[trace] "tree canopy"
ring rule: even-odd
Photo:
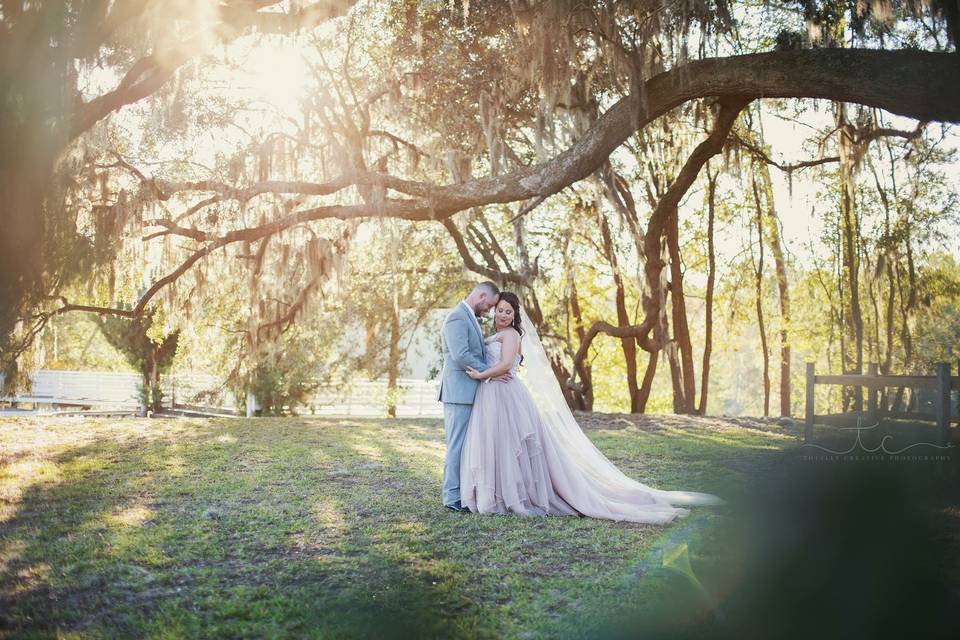
[[[739,294],[716,289],[715,228],[743,214],[723,193],[742,188],[756,206],[745,229],[751,252],[767,246],[774,262],[781,347],[789,343],[789,291],[798,284],[782,243],[770,170],[821,170],[838,203],[836,320],[844,369],[862,367],[869,329],[900,335],[902,357],[918,305],[908,300],[920,275],[910,255],[923,225],[901,192],[929,163],[945,144],[935,131],[960,120],[956,1],[591,2],[515,0],[453,3],[389,2],[12,2],[3,4],[0,42],[5,80],[1,129],[0,222],[4,227],[0,284],[0,345],[8,372],[58,315],[84,311],[136,319],[160,303],[171,331],[188,322],[201,296],[239,296],[240,369],[254,371],[265,344],[278,344],[297,321],[337,307],[331,299],[361,278],[351,251],[373,251],[369,235],[390,232],[404,244],[446,248],[467,270],[521,290],[534,320],[555,337],[555,370],[574,402],[587,407],[598,336],[612,335],[623,348],[632,410],[643,410],[662,353],[671,365],[676,410],[695,411],[694,341],[688,323],[683,280],[686,259],[702,252],[708,297]],[[783,163],[761,129],[764,109],[792,119],[824,101],[833,111],[833,127],[810,136],[819,146],[812,158]],[[446,267],[423,278],[424,252],[394,254],[388,308],[425,307],[439,301],[414,295],[420,280],[450,296],[460,276]],[[599,258],[613,299],[611,311],[588,309],[599,292],[575,291],[579,272]],[[696,222],[679,214],[701,187],[709,194]],[[763,317],[764,263],[756,254],[757,312]],[[860,284],[878,309],[864,325]],[[951,201],[946,190],[925,200],[933,211]],[[871,237],[862,227],[875,212],[885,221]],[[874,352],[894,353],[894,339],[875,338]],[[710,348],[704,348],[700,395],[705,397]],[[877,175],[871,196],[863,193],[867,169]],[[271,68],[250,79],[262,56]],[[639,351],[649,356],[640,382]],[[881,274],[867,282],[866,266]]]

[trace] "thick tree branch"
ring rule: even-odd
[[[390,200],[382,206],[373,204],[327,209],[325,217],[337,217],[335,211],[352,218],[384,215],[411,220],[442,219],[466,208],[546,197],[586,177],[602,166],[612,152],[637,130],[682,103],[700,97],[813,97],[854,102],[925,120],[960,121],[960,67],[952,54],[909,51],[853,50],[832,49],[765,53],[697,61],[658,75],[646,82],[644,104],[637,95],[626,96],[604,113],[576,143],[550,161],[503,175],[456,184],[436,186],[370,172],[342,178],[352,184],[372,184],[417,197],[405,200]],[[638,123],[634,115],[638,109],[642,115]]]
[[[767,97],[821,98],[864,104],[922,120],[960,122],[960,68],[954,54],[913,51],[826,49],[764,53],[696,61],[657,75],[646,83],[643,102],[636,94],[625,97],[604,113],[576,143],[548,162],[493,177],[437,187],[376,174],[386,187],[420,197],[352,205],[326,205],[293,213],[265,225],[231,232],[218,238],[196,230],[186,230],[187,237],[211,242],[180,268],[152,286],[136,306],[140,311],[152,295],[174,280],[203,255],[232,242],[258,239],[297,224],[326,218],[353,219],[371,217],[392,217],[410,220],[443,220],[466,208],[546,197],[584,178],[600,168],[612,152],[640,128],[687,100],[712,96],[721,98],[721,120],[714,132],[695,151],[656,208],[644,241],[648,246],[647,277],[650,295],[659,291],[659,273],[663,266],[659,251],[663,225],[691,184],[705,161],[719,151],[737,113],[752,99]],[[648,337],[657,317],[648,313],[643,322],[645,334],[637,340],[648,352],[661,346]],[[651,300],[649,309],[659,308],[659,300]],[[586,340],[580,350],[590,347]]]
[[[344,209],[350,217],[388,215],[411,220],[442,219],[467,208],[549,196],[595,172],[612,152],[637,130],[684,102],[701,97],[731,97],[756,99],[766,97],[822,98],[858,103],[925,120],[960,122],[960,68],[953,54],[911,51],[847,50],[830,49],[764,53],[697,61],[658,75],[646,82],[645,103],[635,94],[622,99],[601,116],[575,144],[548,162],[493,177],[435,187],[406,180],[398,191],[411,194],[417,188],[427,195],[417,199],[391,201],[385,209],[367,204],[365,214],[359,209]],[[634,117],[637,110],[642,114],[639,121]]]

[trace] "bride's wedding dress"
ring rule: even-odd
[[[724,504],[723,500],[713,495],[693,492],[657,490],[628,478],[603,456],[582,432],[565,405],[556,406],[563,396],[550,370],[542,370],[546,361],[535,330],[528,329],[523,338],[524,364],[533,355],[533,370],[524,372],[534,394],[541,393],[537,400],[517,374],[518,356],[511,370],[513,378],[506,382],[491,381],[479,384],[462,452],[460,485],[462,504],[474,512],[534,515],[581,515],[598,518],[658,524],[665,524],[690,513],[676,504]],[[492,366],[500,361],[502,344],[498,334],[487,339],[487,364]],[[532,326],[525,317],[524,328]]]

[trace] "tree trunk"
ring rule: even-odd
[[[791,348],[790,339],[791,317],[789,293],[785,255],[775,203],[772,182],[768,165],[764,163],[759,163],[759,172],[763,185],[766,202],[767,234],[775,264],[780,312],[780,416],[791,416]]]
[[[615,302],[618,327],[624,328],[631,326],[626,306],[625,296],[625,289],[617,255],[614,247],[608,222],[598,206],[596,212],[601,232],[604,254],[611,267],[615,291]],[[634,336],[620,337],[621,346],[626,366],[626,380],[630,402],[630,413],[639,413],[638,406],[639,399],[637,377],[637,346]]]
[[[885,331],[886,345],[884,357],[880,365],[880,371],[882,375],[890,375],[892,364],[894,329],[894,315],[895,289],[894,278],[892,266],[892,257],[888,254],[886,258],[887,295],[885,314]],[[881,388],[880,400],[881,405],[885,410],[889,408],[888,393],[888,387]]]
[[[910,221],[908,216],[904,226],[904,235],[903,242],[907,260],[907,272],[904,277],[902,266],[898,265],[897,270],[897,279],[899,292],[901,323],[901,341],[904,349],[903,364],[903,373],[908,374],[912,365],[913,349],[912,335],[910,329],[910,320],[917,303],[916,280],[916,272],[913,258]],[[893,410],[898,411],[903,410],[904,387],[898,388]],[[906,285],[903,281],[905,276],[907,280]],[[903,292],[906,287],[906,294]]]
[[[149,367],[145,367],[141,372],[142,383],[143,387],[142,408],[142,417],[147,417],[148,413],[152,410],[150,388],[151,390],[151,375]]]
[[[162,408],[161,404],[160,381],[160,376],[156,354],[151,359],[151,367],[150,376],[151,380],[150,395],[151,408],[154,413],[159,412]]]
[[[659,351],[653,351],[648,354],[648,362],[640,388],[638,392],[638,413],[645,413],[651,390],[653,381],[656,373],[658,362]]]
[[[676,216],[678,204],[694,182],[702,167],[710,158],[720,152],[734,122],[748,101],[741,98],[720,101],[713,130],[707,139],[700,143],[690,155],[678,175],[659,202],[650,217],[644,240],[644,271],[645,289],[643,295],[644,318],[638,333],[638,344],[649,353],[662,347],[665,336],[655,336],[651,340],[650,333],[660,324],[662,293],[660,278],[665,262],[662,255],[662,240],[671,226],[670,218]]]
[[[845,329],[849,339],[853,341],[853,352],[847,359],[848,364],[853,364],[845,373],[861,374],[863,370],[863,323],[859,287],[859,222],[855,198],[853,128],[846,119],[845,104],[836,104],[836,123],[839,130],[838,144],[840,161],[839,179],[842,246],[842,277],[845,281],[848,294],[848,306]],[[862,411],[862,393],[854,392],[853,401],[853,410]]]
[[[580,391],[564,389],[565,395],[570,391],[570,397],[568,398],[571,408],[587,411],[593,411],[593,398],[592,373],[590,365],[585,362],[575,363],[580,384]],[[565,251],[566,274],[569,296],[569,302],[571,315],[574,322],[574,331],[581,345],[585,337],[585,330],[573,266],[574,265]]]
[[[885,261],[884,272],[886,279],[887,296],[885,302],[885,343],[884,354],[880,366],[880,370],[883,375],[889,375],[891,371],[894,346],[894,317],[896,288],[893,267],[893,255],[889,248],[890,234],[890,213],[885,193],[883,199],[886,205],[883,256]],[[882,392],[886,396],[886,387]]]
[[[401,334],[399,301],[397,292],[395,289],[390,319],[390,339],[388,357],[387,411],[389,417],[396,418],[397,414],[398,390],[398,382],[400,367],[400,351],[399,347]]]
[[[764,251],[763,224],[763,211],[757,185],[755,172],[751,173],[751,184],[756,210],[756,222],[758,233],[758,259],[755,269],[755,301],[763,364],[763,413],[765,417],[769,416],[770,386],[769,365],[769,352],[766,335],[762,301],[762,286]]]
[[[717,178],[717,174],[711,174],[708,163],[707,170],[707,208],[708,222],[707,226],[708,262],[708,268],[705,299],[705,333],[701,375],[701,385],[699,403],[697,411],[698,415],[706,415],[709,386],[710,360],[712,349],[713,319],[713,302],[716,270],[715,259],[714,227],[715,223],[715,202]]]
[[[867,295],[872,313],[872,332],[868,334],[867,347],[867,362],[879,362],[881,357],[880,352],[880,333],[881,317],[878,297],[880,296],[878,280],[876,276],[877,270],[873,264],[869,252],[863,255],[867,289]]]
[[[678,217],[675,210],[667,225],[667,243],[670,259],[670,269],[671,273],[670,290],[674,340],[677,347],[680,366],[680,380],[682,391],[680,398],[681,413],[690,414],[695,413],[695,402],[696,384],[693,363],[693,355],[685,304],[685,296],[683,286],[683,276],[678,236]]]
[[[890,375],[893,361],[894,343],[895,306],[896,286],[893,266],[894,254],[891,243],[891,211],[890,200],[885,190],[880,183],[879,177],[874,169],[874,176],[885,214],[884,225],[884,237],[883,256],[885,260],[885,272],[887,288],[887,297],[885,303],[885,344],[884,355],[880,365],[880,371],[882,375]],[[899,198],[897,190],[896,169],[896,163],[891,146],[887,141],[886,147],[890,163],[890,176],[892,184],[894,198],[899,208]],[[881,391],[880,401],[885,413],[890,409],[888,388],[884,387]]]
[[[674,414],[685,414],[685,401],[682,374],[682,369],[679,360],[679,349],[675,340],[671,340],[665,345],[664,349],[670,369],[671,376],[673,407]]]
[[[44,269],[58,269],[62,266],[51,261],[44,265],[43,240],[45,229],[45,195],[52,170],[52,160],[37,156],[39,152],[31,149],[39,143],[6,136],[17,133],[0,128],[0,138],[5,142],[0,160],[0,257],[0,373],[6,373],[5,385],[15,385],[17,381],[17,365],[15,359],[27,344],[22,342],[16,328],[19,322],[29,314],[46,291],[43,282]],[[59,274],[66,279],[73,274]]]

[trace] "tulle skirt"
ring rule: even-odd
[[[462,451],[460,487],[462,504],[472,511],[482,513],[512,513],[524,515],[580,515],[598,518],[658,524],[668,523],[689,513],[688,509],[672,506],[650,492],[608,486],[585,470],[578,468],[558,444],[544,423],[529,392],[520,380],[515,378],[507,382],[480,383],[477,391]]]

